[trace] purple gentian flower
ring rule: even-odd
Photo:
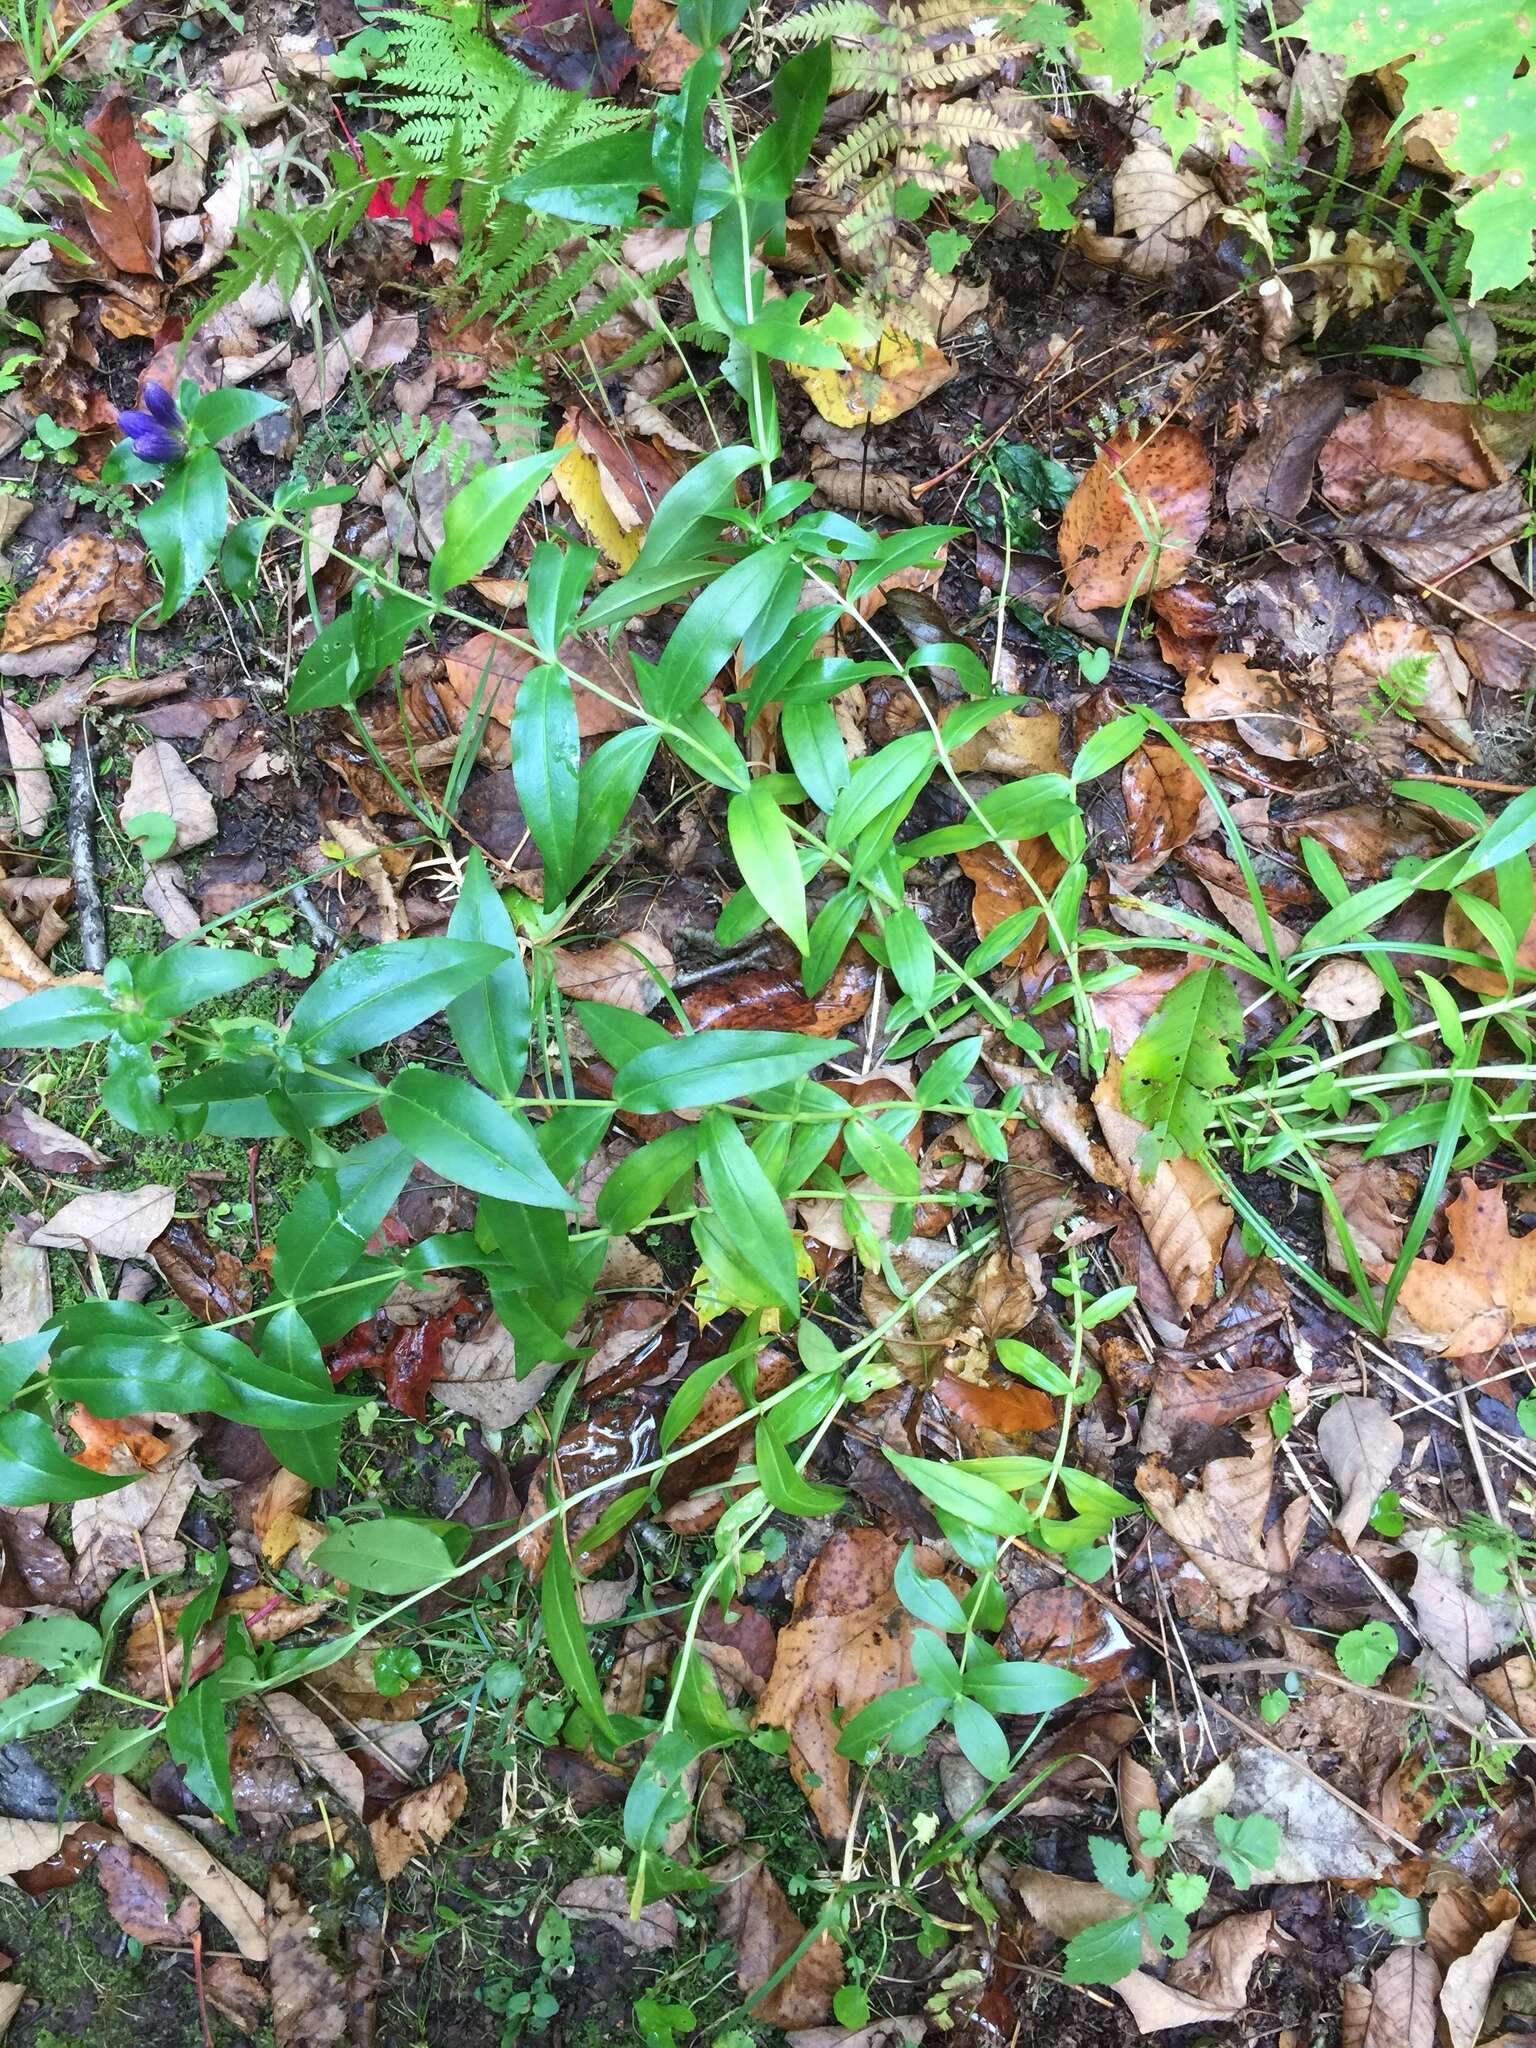
[[[145,410],[123,410],[118,413],[118,423],[137,457],[148,463],[165,464],[179,460],[184,453],[184,422],[173,397],[164,386],[151,382],[145,386],[143,397]]]

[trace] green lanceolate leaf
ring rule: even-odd
[[[1122,1100],[1128,1112],[1151,1127],[1166,1155],[1198,1152],[1215,1111],[1211,1095],[1234,1080],[1228,1048],[1242,1043],[1243,1025],[1241,1005],[1223,969],[1211,967],[1196,970],[1177,984],[1159,1004],[1126,1055],[1122,1076]]]
[[[834,1513],[842,1504],[845,1497],[842,1489],[808,1480],[798,1468],[792,1455],[775,1426],[776,1416],[771,1414],[763,1417],[757,1428],[755,1440],[755,1460],[758,1482],[771,1505],[782,1512],[805,1517]]]
[[[502,188],[504,195],[558,219],[614,226],[627,226],[638,216],[640,191],[652,181],[651,136],[644,129],[597,135],[571,148],[541,159]]]
[[[443,515],[444,539],[432,562],[428,580],[432,597],[438,598],[457,585],[482,573],[502,552],[517,522],[548,474],[568,451],[562,447],[534,453],[515,462],[498,464],[482,471],[448,501]]]
[[[557,663],[536,666],[519,685],[512,725],[512,765],[518,799],[543,859],[546,905],[562,901],[575,880],[574,853],[578,832],[580,741],[573,694],[568,677]]]
[[[497,946],[505,956],[501,966],[447,1005],[446,1018],[463,1061],[474,1079],[500,1100],[509,1102],[516,1093],[525,1072],[532,1017],[528,984],[511,917],[490,879],[483,855],[476,849],[466,863],[463,884],[448,925],[448,937]]]
[[[531,1127],[521,1112],[495,1101],[467,1080],[415,1065],[398,1075],[378,1104],[387,1129],[421,1161],[449,1180],[479,1193],[542,1208],[577,1209],[580,1205],[553,1176],[540,1153]]]
[[[588,1716],[597,1733],[612,1743],[618,1736],[607,1711],[581,1619],[563,1522],[557,1524],[540,1583],[540,1606],[546,1644],[557,1671]]]
[[[310,1385],[319,1394],[331,1394],[332,1382],[314,1334],[296,1308],[288,1304],[268,1319],[262,1330],[258,1357],[270,1370],[290,1380]],[[265,1429],[264,1438],[281,1465],[318,1486],[330,1486],[336,1481],[342,1420],[317,1421],[311,1426],[299,1430]]]
[[[124,1478],[100,1474],[66,1456],[49,1426],[38,1416],[20,1409],[0,1416],[0,1503],[8,1508],[47,1505],[85,1499],[113,1491],[130,1482]]]
[[[795,843],[784,814],[763,781],[758,779],[747,791],[731,796],[727,811],[728,834],[732,852],[746,885],[769,918],[782,929],[803,955],[809,949],[805,887],[801,873]]]
[[[646,1049],[624,1063],[615,1080],[613,1100],[619,1108],[645,1114],[718,1104],[799,1078],[818,1065],[851,1049],[846,1041],[826,1041],[791,1033],[721,1029],[695,1033]]]
[[[301,1189],[276,1232],[272,1277],[277,1290],[302,1303],[350,1276],[364,1252],[366,1243],[388,1214],[410,1175],[413,1160],[397,1139],[385,1134],[349,1152],[336,1168],[318,1174]],[[346,1318],[335,1336],[359,1320],[364,1310],[343,1296],[339,1312]],[[321,1341],[333,1341],[327,1331]]]
[[[578,819],[573,858],[573,876],[580,879],[606,853],[612,853],[619,831],[633,803],[660,742],[660,733],[652,726],[639,726],[615,735],[596,748],[581,766],[579,777]]]
[[[168,1713],[161,1729],[174,1760],[183,1767],[188,1788],[233,1831],[239,1826],[233,1800],[224,1704],[212,1682],[205,1681],[193,1686]]]
[[[103,990],[94,987],[67,985],[43,989],[6,1006],[0,1013],[0,1050],[27,1048],[65,1049],[99,1041],[110,1034],[118,1022],[117,1008]]]
[[[794,1243],[779,1195],[734,1122],[720,1110],[703,1120],[698,1166],[710,1211],[696,1223],[696,1236],[713,1278],[728,1285],[736,1305],[743,1308],[777,1306],[796,1312],[799,1292]]]
[[[289,1044],[310,1055],[337,1059],[370,1049],[411,1030],[501,966],[506,957],[498,947],[452,938],[406,939],[345,955],[327,967],[302,995],[289,1021]]]
[[[596,1211],[599,1223],[616,1235],[628,1234],[647,1221],[666,1197],[686,1179],[685,1198],[689,1193],[698,1143],[696,1129],[685,1126],[677,1130],[665,1132],[626,1155],[607,1178],[597,1196]]]

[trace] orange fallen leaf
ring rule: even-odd
[[[92,1415],[80,1404],[69,1413],[69,1426],[81,1440],[84,1449],[74,1454],[77,1461],[100,1473],[122,1472],[129,1467],[120,1453],[142,1470],[151,1470],[173,1449],[172,1444],[160,1438],[137,1417],[105,1421]]]
[[[472,715],[488,717],[489,723],[484,744],[492,755],[505,762],[510,756],[509,730],[521,682],[537,663],[536,655],[524,653],[492,632],[480,632],[446,653],[442,692],[445,707],[461,724]],[[614,732],[633,722],[614,698],[633,702],[634,691],[623,669],[597,648],[572,643],[561,649],[561,659],[572,679],[579,736],[585,740]],[[597,688],[583,688],[583,677]]]
[[[1116,605],[1181,581],[1209,522],[1212,469],[1201,438],[1187,427],[1165,423],[1137,439],[1129,426],[1117,430],[1079,484],[1063,512],[1057,544],[1068,587],[1076,603],[1086,610]]]
[[[8,610],[0,640],[0,652],[13,653],[72,640],[104,622],[129,623],[148,607],[154,595],[145,573],[143,549],[136,543],[97,533],[78,533],[52,547],[35,581]]]
[[[85,125],[105,166],[107,174],[85,167],[96,201],[83,209],[86,228],[99,249],[119,271],[158,277],[161,240],[159,215],[147,183],[151,165],[138,139],[131,105],[122,90],[113,90]]]
[[[1503,1189],[1480,1189],[1469,1175],[1445,1215],[1452,1253],[1444,1263],[1421,1257],[1410,1265],[1393,1313],[1390,1333],[1433,1354],[1458,1358],[1493,1352],[1511,1333],[1536,1326],[1536,1237],[1512,1238]],[[1386,1278],[1386,1269],[1377,1269],[1375,1277]]]

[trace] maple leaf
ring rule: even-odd
[[[433,215],[426,211],[424,196],[429,186],[424,178],[416,184],[404,206],[396,204],[387,184],[381,183],[374,191],[367,209],[369,219],[403,219],[408,222],[413,243],[424,246],[435,239],[457,238],[460,232],[457,211],[450,206]]]
[[[1503,1191],[1480,1189],[1469,1176],[1445,1213],[1452,1254],[1444,1263],[1423,1257],[1411,1263],[1393,1312],[1389,1333],[1433,1354],[1460,1358],[1493,1352],[1512,1332],[1536,1326],[1536,1237],[1512,1238]],[[1373,1268],[1373,1277],[1386,1279],[1389,1268]]]

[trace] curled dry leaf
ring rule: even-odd
[[[114,1775],[110,1781],[112,1806],[116,1825],[127,1842],[146,1852],[191,1893],[221,1922],[246,1961],[266,1962],[269,1952],[262,1901],[252,1889],[215,1859],[194,1836],[154,1808],[126,1776]]]
[[[125,831],[134,819],[148,812],[171,817],[176,830],[171,851],[180,854],[216,838],[219,827],[213,800],[170,743],[158,739],[137,753],[119,815]]]
[[[1117,1995],[1126,2003],[1143,2035],[1178,2027],[1219,2024],[1233,2019],[1247,2009],[1249,1981],[1258,1962],[1277,1942],[1272,1911],[1232,1915],[1194,1935],[1185,1955],[1172,1965],[1164,1981],[1142,1968],[1113,1986]]]
[[[8,610],[0,637],[0,654],[9,655],[56,644],[72,643],[104,623],[129,623],[154,601],[154,592],[146,575],[144,550],[138,543],[94,533],[79,533],[61,541],[50,550],[35,580]],[[38,715],[38,725],[53,722]],[[71,664],[78,668],[84,655]]]
[[[1507,1898],[1508,1910],[1478,1937],[1471,1950],[1446,1964],[1438,1998],[1452,2048],[1477,2048],[1495,1978],[1508,1953],[1515,1933],[1519,1906],[1513,1898]]]
[[[1440,485],[1458,485],[1470,490],[1486,490],[1505,481],[1507,471],[1479,438],[1470,408],[1459,404],[1433,401],[1395,390],[1381,395],[1366,409],[1340,421],[1321,450],[1318,462],[1324,495],[1340,509],[1356,509],[1369,485],[1382,476]]]
[[[955,377],[956,367],[936,344],[915,340],[888,326],[873,345],[865,349],[845,348],[846,368],[789,366],[823,420],[843,428],[883,424],[906,412]]]
[[[169,1186],[153,1183],[134,1190],[116,1191],[97,1189],[83,1193],[64,1205],[31,1239],[38,1248],[91,1250],[101,1257],[124,1259],[141,1257],[170,1224],[175,1204],[175,1191]]]
[[[1176,169],[1170,152],[1152,139],[1141,139],[1128,154],[1115,174],[1112,190],[1115,212],[1115,235],[1106,237],[1084,224],[1074,232],[1073,242],[1090,260],[1117,265],[1136,277],[1156,280],[1180,269],[1219,202],[1215,188],[1196,172]]]
[[[555,952],[555,979],[562,993],[574,1000],[590,1000],[643,1013],[651,1011],[661,999],[662,984],[671,978],[675,963],[667,945],[654,934],[637,929],[611,941],[580,949],[562,948]]]
[[[716,1934],[735,1951],[737,1980],[753,2022],[790,2029],[817,2025],[831,2017],[831,2000],[844,1982],[845,1968],[841,1951],[830,1937],[822,1933],[769,1992],[756,1996],[804,1940],[806,1931],[777,1880],[760,1859],[737,1848],[711,1867],[711,1876],[722,1888],[716,1900]]]
[[[772,1674],[756,1708],[756,1723],[790,1731],[789,1765],[825,1835],[842,1838],[851,1822],[850,1763],[835,1751],[841,1727],[852,1714],[886,1692],[911,1681],[910,1633],[896,1621],[901,1607],[893,1588],[893,1573],[902,1546],[873,1527],[836,1532],[797,1583],[791,1621],[779,1632]]]
[[[1076,603],[1085,610],[1116,605],[1179,582],[1186,573],[1209,520],[1212,471],[1203,443],[1191,428],[1163,422],[1138,438],[1128,426],[1116,431],[1076,489],[1063,512],[1057,543],[1068,587]]]
[[[1518,538],[1525,528],[1526,514],[1522,490],[1512,481],[1478,492],[1384,477],[1364,488],[1355,509],[1337,519],[1333,529],[1338,538],[1359,540],[1371,548],[1412,588],[1418,589],[1444,581]]]
[[[562,1888],[555,1903],[569,1915],[596,1920],[619,1938],[626,1947],[648,1953],[676,1946],[679,1925],[676,1910],[668,1900],[656,1900],[645,1905],[637,1916],[631,1916],[627,1881],[620,1875],[602,1875],[576,1879]]]
[[[1226,653],[1215,656],[1206,672],[1189,677],[1184,690],[1185,709],[1190,717],[1199,720],[1231,720],[1246,743],[1259,755],[1282,760],[1308,759],[1326,750],[1327,737],[1279,675],[1253,667],[1242,654]]]
[[[3,736],[13,782],[17,828],[24,838],[37,838],[45,828],[52,803],[52,788],[35,722],[27,711],[6,699],[0,701],[0,732]]]
[[[1142,1177],[1141,1146],[1147,1128],[1121,1108],[1119,1062],[1113,1060],[1094,1092],[1094,1103],[1103,1135],[1123,1185],[1137,1211],[1159,1265],[1180,1308],[1186,1311],[1211,1298],[1220,1257],[1233,1223],[1232,1213],[1208,1171],[1196,1160],[1185,1158],[1159,1162],[1150,1178]]]
[[[387,1883],[400,1874],[413,1859],[441,1842],[464,1809],[468,1794],[466,1781],[457,1770],[449,1770],[431,1784],[410,1793],[369,1824],[379,1876]]]
[[[1503,1189],[1481,1189],[1469,1175],[1445,1212],[1451,1251],[1446,1262],[1421,1257],[1412,1262],[1394,1308],[1390,1333],[1439,1356],[1468,1357],[1493,1351],[1514,1331],[1536,1327],[1536,1235],[1516,1240],[1511,1234]]]
[[[1342,1497],[1334,1525],[1345,1544],[1353,1548],[1403,1454],[1403,1431],[1378,1399],[1347,1394],[1332,1404],[1317,1425],[1318,1448]]]

